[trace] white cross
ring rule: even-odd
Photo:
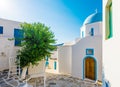
[[[95,13],[99,12],[97,11],[99,10],[95,9]]]

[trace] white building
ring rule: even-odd
[[[10,68],[9,67],[9,58],[11,57],[15,57],[16,55],[16,49],[17,51],[19,47],[16,45],[21,42],[20,41],[14,40],[9,40],[12,39],[15,37],[16,39],[16,37],[20,37],[22,35],[18,34],[20,30],[20,22],[13,21],[2,19],[0,19],[0,43],[1,41],[0,46],[0,71],[6,69]]]
[[[65,43],[61,46],[58,47],[57,51],[56,60],[58,61],[57,64],[58,65],[57,68],[59,69],[57,69],[59,73],[69,74],[75,77],[77,77],[83,79],[87,79],[98,80],[102,81],[102,14],[100,13],[94,13],[87,17],[83,25],[80,30],[80,38],[79,38],[72,42],[66,43]],[[56,54],[56,50],[53,54],[54,55]],[[54,56],[51,56],[51,60],[52,58]]]
[[[120,48],[120,10],[119,12],[120,4],[120,0],[103,0],[103,63],[105,75],[106,79],[108,79],[111,85],[111,87],[119,87],[120,83],[119,85],[120,79],[119,79],[120,77],[120,68],[119,70],[120,62],[120,50],[119,52]]]

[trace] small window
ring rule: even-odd
[[[0,26],[0,34],[3,34],[3,28],[4,27]]]
[[[94,49],[86,49],[86,55],[94,55]]]
[[[23,31],[20,29],[14,29],[14,34],[15,42],[15,46],[20,46],[21,45],[21,41],[23,37]]]
[[[84,36],[84,31],[82,31],[82,39]]]
[[[91,34],[90,32],[91,36],[94,36],[94,30],[95,29],[91,28]]]
[[[105,38],[108,39],[113,37],[113,33],[112,24],[112,3],[113,2],[109,1],[106,7],[106,16],[105,21],[106,19],[106,25]]]
[[[58,69],[57,68],[57,63],[58,62],[54,61],[54,70]]]

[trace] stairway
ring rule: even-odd
[[[20,63],[20,60],[13,57],[10,57],[9,60],[9,67],[8,78],[11,76],[20,76],[20,72],[21,68],[20,70],[20,64],[18,65],[17,66],[16,61],[18,61]]]

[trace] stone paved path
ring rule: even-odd
[[[11,86],[7,84],[4,80],[5,78],[6,80],[8,72],[4,71],[0,71],[0,87],[11,87]]]
[[[96,82],[94,82],[89,80],[83,81],[80,79],[72,77],[69,75],[55,74],[46,73],[46,87],[103,87],[94,83]],[[21,87],[17,85],[21,84],[18,82],[20,81],[13,78],[8,78],[8,71],[3,71],[1,72],[0,73],[0,87]],[[35,78],[28,81],[28,84],[33,85],[33,87],[43,87],[43,78],[41,77],[37,78]],[[22,84],[21,86],[25,84],[21,83]],[[29,85],[28,87],[30,87]]]
[[[46,76],[47,76],[46,83],[46,87],[103,87],[94,83],[96,82],[94,82],[89,80],[83,81],[80,79],[71,77],[70,75],[65,75],[57,74],[53,74],[47,73]],[[37,87],[43,87],[43,78],[36,78],[36,81],[35,79],[31,79],[29,82],[29,84],[31,84],[35,87],[35,80],[36,82]]]

